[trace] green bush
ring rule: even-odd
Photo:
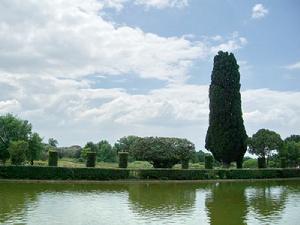
[[[24,163],[26,158],[26,154],[28,147],[28,143],[25,141],[11,141],[8,150],[10,155],[11,163],[11,164],[16,165],[20,165]]]
[[[213,169],[213,162],[214,160],[212,155],[206,155],[205,158],[205,169]]]
[[[257,168],[258,167],[257,163],[257,159],[249,159],[245,161],[244,160],[243,167],[246,168]]]
[[[129,179],[129,170],[121,169],[111,169],[89,168],[77,168],[55,167],[28,166],[0,166],[0,178],[5,179],[24,179],[47,180],[104,180]]]
[[[280,167],[282,168],[286,168],[287,166],[287,162],[286,157],[281,157],[280,160]]]
[[[58,163],[58,152],[53,150],[49,150],[48,166],[52,166],[57,167]]]
[[[261,157],[257,159],[258,164],[258,168],[266,168],[266,159],[263,157]]]
[[[189,159],[184,159],[186,160],[182,160],[181,163],[181,168],[184,169],[188,169],[189,167]]]
[[[92,151],[86,153],[87,158],[86,163],[86,167],[95,167],[96,163],[96,152],[90,152]]]
[[[119,168],[127,168],[128,164],[128,152],[120,152],[118,153],[119,157]]]

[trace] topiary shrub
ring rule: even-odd
[[[261,157],[257,159],[258,164],[258,168],[266,168],[266,159],[263,157]]]
[[[58,152],[53,150],[49,150],[48,165],[49,166],[53,166],[57,167],[58,163]]]
[[[286,157],[281,157],[280,160],[280,167],[282,168],[286,168],[287,166],[287,162]]]
[[[188,169],[189,167],[189,159],[183,159],[181,162],[181,168],[184,169]]]
[[[118,153],[119,159],[119,168],[127,168],[128,164],[128,152],[120,152]]]
[[[90,152],[92,151],[86,153],[87,158],[86,163],[86,167],[95,167],[96,163],[96,152]]]
[[[206,155],[205,158],[205,169],[213,169],[213,162],[214,160],[212,155]]]

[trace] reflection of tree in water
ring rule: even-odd
[[[0,223],[2,223],[6,221],[15,216],[24,214],[26,205],[30,204],[36,200],[36,192],[30,188],[30,186],[15,184],[14,183],[4,184],[0,183]]]
[[[278,217],[285,207],[286,202],[288,194],[287,188],[288,187],[272,183],[268,183],[264,182],[265,183],[257,183],[253,185],[247,189],[247,194],[249,205],[254,212],[259,216],[259,218],[265,219],[267,218],[271,219],[271,217],[278,219]]]
[[[138,184],[134,184],[130,185],[129,190],[129,200],[131,204],[133,211],[142,214],[146,214],[151,213],[151,215],[155,214],[159,214],[170,215],[187,210],[194,207],[195,203],[196,195],[196,189],[199,188],[199,183],[198,185],[194,184],[172,183],[153,183],[149,184],[142,183]]]
[[[8,183],[0,183],[0,224],[4,223],[14,218],[23,218],[28,208],[33,207],[38,200],[39,196],[43,193],[64,193],[77,192],[85,194],[86,193],[92,193],[96,192],[107,193],[114,193],[127,192],[129,186],[125,184],[77,184],[55,183],[43,183]]]
[[[222,225],[226,224],[235,225],[241,225],[246,224],[247,206],[245,191],[246,186],[240,183],[217,183],[211,187],[211,193],[207,195],[206,201],[207,213],[209,218],[212,225]]]

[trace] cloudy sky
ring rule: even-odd
[[[203,148],[208,122],[208,89],[212,67],[213,56],[220,50],[234,52],[240,66],[242,90],[242,101],[245,125],[249,136],[261,128],[267,128],[279,132],[283,138],[294,133],[300,133],[300,2],[296,0],[250,1],[220,0],[41,0],[0,0],[0,114],[12,113],[31,122],[34,130],[40,133],[46,140],[50,137],[57,138],[61,146],[77,144],[104,139],[113,142],[124,135],[155,136],[174,136],[187,138],[194,142],[199,150]]]

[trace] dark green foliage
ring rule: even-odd
[[[185,159],[187,160],[182,160],[181,163],[181,168],[184,169],[188,169],[189,167],[189,160]]]
[[[266,129],[260,129],[250,138],[248,139],[248,143],[249,153],[257,155],[260,158],[265,158],[270,159],[268,158],[272,155],[272,151],[277,150],[278,152],[282,145],[282,140],[280,136],[280,135],[273,131]]]
[[[288,137],[284,140],[287,142],[294,142],[299,143],[300,141],[300,135],[292,135]]]
[[[120,152],[118,153],[119,157],[119,168],[127,168],[128,164],[128,152]]]
[[[44,146],[42,142],[42,138],[36,133],[33,133],[30,137],[29,141],[28,142],[28,148],[26,152],[26,159],[31,163],[29,164],[33,165],[33,161],[39,159],[40,155],[44,148]]]
[[[209,126],[207,131],[205,148],[211,152],[216,160],[227,166],[233,161],[242,162],[245,153],[247,148],[246,142],[247,136],[243,122],[241,106],[240,83],[239,67],[233,54],[221,51],[214,57],[214,65],[211,77],[211,83],[209,91],[209,96],[210,102],[209,106],[210,110],[209,119]]]
[[[279,178],[285,178],[300,177],[300,169],[229,169],[207,170],[181,170],[175,169],[177,170],[171,169],[147,169],[143,170],[137,170],[135,171],[138,175],[140,179],[149,179],[172,180],[193,180],[216,179],[258,179]]]
[[[287,166],[286,158],[285,157],[281,157],[280,160],[280,167],[282,168],[286,168]]]
[[[32,126],[31,125],[28,121],[19,119],[11,114],[7,114],[3,116],[0,116],[0,159],[4,164],[7,159],[10,157],[8,149],[11,141],[28,141],[29,137],[31,133]]]
[[[24,163],[26,158],[26,153],[28,150],[28,143],[25,141],[11,141],[8,150],[10,155],[11,163],[11,164],[16,165],[20,165]]]
[[[49,154],[48,161],[48,166],[52,166],[57,167],[58,163],[58,152],[54,150],[51,150],[47,153]]]
[[[214,159],[212,155],[206,155],[205,158],[205,169],[213,169],[213,163]]]
[[[64,180],[68,179],[73,180],[108,180],[125,179],[129,179],[129,170],[113,169],[88,168],[77,168],[55,167],[45,167],[33,166],[35,167],[27,166],[0,166],[0,178],[11,179],[22,179],[51,180]]]
[[[49,145],[55,148],[58,146],[58,141],[57,140],[53,138],[49,138],[48,143]]]
[[[266,168],[267,166],[266,165],[266,161],[265,157],[259,157],[257,160],[258,168]]]
[[[87,152],[87,154],[86,167],[95,167],[96,161],[96,152],[92,152],[91,151]]]
[[[192,157],[191,159],[193,163],[205,162],[204,161],[204,160],[206,153],[201,150],[200,150],[196,152],[195,152]]]
[[[140,137],[134,136],[126,136],[121,138],[115,143],[113,148],[114,152],[118,153],[119,152],[129,152],[129,154],[128,161],[131,162],[137,160],[134,157],[133,153],[132,155],[132,147],[136,141],[140,139]]]
[[[290,167],[296,167],[298,166],[300,162],[299,163],[300,151],[300,142],[290,141],[285,141],[283,145],[283,146],[280,151],[280,155],[281,157],[285,157],[287,161],[287,166]]]
[[[157,137],[146,137],[144,138],[140,138],[134,142],[134,143],[131,147],[131,152],[137,160],[145,160],[151,163],[154,168],[172,168],[175,164],[179,163],[183,160],[189,160],[192,156],[195,151],[194,144],[186,139],[175,138]]]
[[[99,142],[98,145],[97,159],[98,161],[107,162],[116,162],[117,160],[117,155],[115,149],[113,149],[109,142],[105,140],[103,140]]]

